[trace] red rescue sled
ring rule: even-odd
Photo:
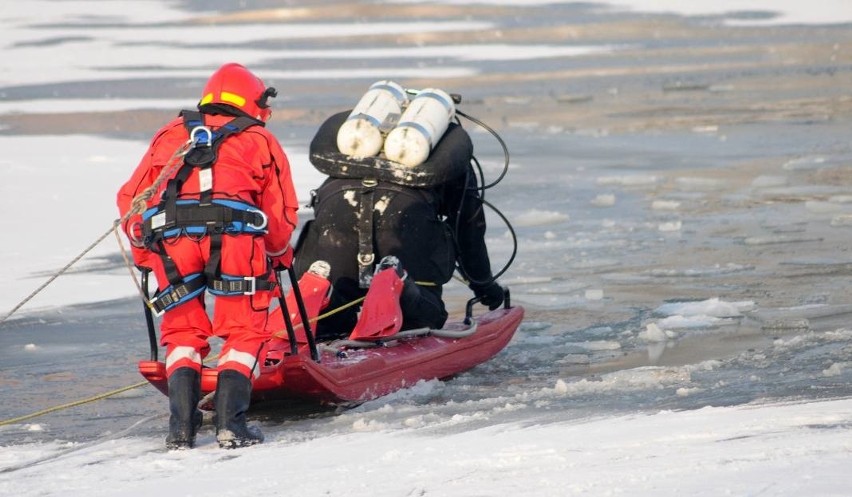
[[[405,336],[405,332],[385,338],[371,346],[364,347],[362,342],[340,342],[317,346],[311,343],[303,344],[301,339],[294,348],[287,337],[277,338],[271,342],[266,361],[253,385],[252,404],[270,401],[292,401],[325,405],[356,404],[377,398],[410,386],[421,380],[446,379],[465,371],[492,358],[507,345],[523,319],[524,309],[518,306],[511,307],[507,296],[505,307],[486,312],[477,318],[449,322],[442,329],[423,335]],[[167,384],[164,363],[156,359],[139,361],[139,370],[146,379],[163,393],[167,395]],[[215,391],[218,373],[217,368],[205,368],[202,373],[202,394]],[[468,305],[467,313],[470,317],[473,300]]]

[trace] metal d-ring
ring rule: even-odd
[[[206,144],[208,147],[212,146],[212,132],[210,128],[206,126],[200,125],[195,127],[191,130],[189,139],[193,146],[197,143],[196,132],[202,131],[207,133],[207,140]]]
[[[256,213],[260,215],[263,221],[260,226],[253,225],[252,223],[248,222],[246,224],[247,227],[260,231],[264,230],[268,224],[268,216],[262,211],[258,209],[250,208],[245,210],[248,212]]]

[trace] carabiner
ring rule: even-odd
[[[256,213],[260,215],[263,221],[260,226],[253,225],[252,223],[248,222],[246,224],[247,227],[260,231],[265,230],[268,224],[268,217],[264,212],[259,209],[250,208],[245,210],[248,212]]]
[[[195,127],[191,130],[189,140],[194,148],[198,141],[198,139],[195,134],[200,131],[207,133],[207,138],[206,145],[211,148],[212,144],[212,132],[210,128],[206,126],[201,125]]]

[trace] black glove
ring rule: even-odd
[[[501,306],[505,297],[505,292],[504,288],[495,282],[491,282],[491,283],[484,285],[471,284],[470,287],[476,297],[480,298],[480,302],[484,305],[488,306],[489,310],[494,310]]]

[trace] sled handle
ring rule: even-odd
[[[278,308],[281,309],[281,314],[284,318],[284,326],[287,330],[287,339],[290,343],[290,355],[299,355],[299,345],[298,340],[296,337],[296,329],[293,325],[293,321],[290,317],[290,309],[287,308],[287,299],[284,298],[284,288],[281,284],[281,275],[276,271],[271,272],[275,275],[275,284],[278,285]]]
[[[273,271],[277,285],[279,289],[279,293],[278,297],[280,310],[282,314],[290,346],[290,353],[294,356],[298,355],[298,345],[294,327],[290,315],[289,310],[287,307],[280,276],[278,271]]]
[[[315,362],[320,363],[320,358],[315,338],[311,329],[309,318],[304,302],[293,265],[292,264],[287,269],[291,282],[291,290],[294,295],[302,321],[302,325],[307,339],[311,357]],[[296,343],[292,338],[290,343]]]
[[[466,325],[470,325],[472,322],[473,310],[473,306],[477,303],[481,302],[481,298],[475,297],[467,301],[465,312],[465,316],[463,322]],[[504,297],[503,306],[505,310],[511,308],[510,297],[510,292],[508,287],[504,287]]]

